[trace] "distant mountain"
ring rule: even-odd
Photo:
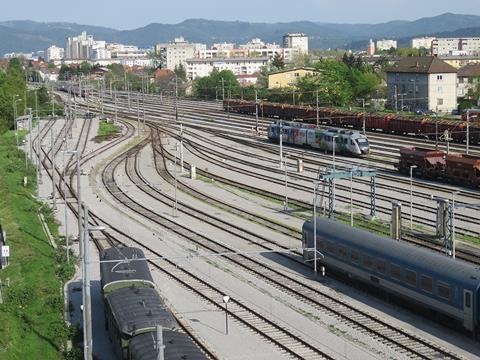
[[[363,49],[368,39],[389,38],[400,39],[400,44],[407,43],[410,37],[432,34],[443,36],[474,36],[479,34],[480,24],[480,16],[445,13],[436,17],[423,18],[413,21],[393,21],[377,24],[341,24],[301,21],[285,23],[255,23],[236,21],[217,21],[201,19],[190,19],[177,24],[164,24],[154,23],[138,29],[121,31],[104,27],[59,22],[43,23],[25,20],[0,22],[0,55],[9,52],[24,52],[44,49],[53,44],[64,47],[66,37],[76,35],[83,31],[93,35],[96,39],[137,45],[141,47],[149,47],[159,42],[166,42],[183,35],[188,41],[210,44],[217,42],[225,42],[243,43],[255,37],[259,37],[268,42],[281,42],[282,36],[288,32],[303,32],[309,35],[311,48],[342,48]]]

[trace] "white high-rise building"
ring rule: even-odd
[[[309,43],[308,36],[302,33],[290,33],[283,36],[283,47],[286,48],[292,48],[297,49],[302,53],[307,54],[309,50]]]
[[[58,61],[63,59],[64,57],[65,49],[61,48],[54,45],[45,50],[45,59],[47,62]]]
[[[431,44],[432,54],[437,56],[454,55],[480,55],[480,37],[472,37],[470,38],[437,38],[433,39]]]
[[[88,60],[90,57],[90,53],[91,47],[94,43],[93,36],[89,35],[88,36],[86,32],[82,32],[79,36],[73,37],[68,37],[66,46],[65,57],[67,59],[83,59]]]
[[[432,45],[432,41],[436,38],[432,37],[423,37],[419,38],[415,38],[411,39],[411,48],[418,49],[424,48],[427,49],[431,49]]]
[[[395,40],[387,39],[383,39],[381,40],[377,40],[376,43],[376,51],[386,51],[391,49],[392,48],[397,48],[397,41]]]
[[[207,48],[205,44],[200,44],[190,43],[182,37],[178,37],[180,38],[175,38],[173,42],[165,44],[165,43],[156,45],[155,48],[156,53],[160,56],[161,62],[162,67],[165,67],[171,70],[175,70],[175,68],[181,65],[186,68],[186,63],[187,59],[198,57],[199,52],[203,51]]]

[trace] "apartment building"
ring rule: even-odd
[[[226,70],[232,71],[234,75],[251,75],[260,71],[262,66],[267,65],[270,59],[266,57],[243,57],[239,58],[219,58],[205,59],[191,58],[186,61],[187,67],[187,76],[190,80],[194,80],[197,78],[207,76],[215,69],[219,71]]]
[[[394,65],[386,69],[387,77],[387,100],[391,107],[400,110],[401,108],[413,111],[422,110],[426,110],[442,112],[450,112],[457,108],[457,69],[449,65],[436,57],[407,57]]]
[[[433,40],[436,39],[433,37],[422,37],[418,38],[412,38],[410,42],[410,47],[415,49],[419,49],[423,48],[427,49],[431,49]]]
[[[306,54],[308,54],[309,50],[309,41],[308,36],[302,33],[289,33],[283,36],[283,47],[285,48],[289,48],[298,49],[301,53]]]
[[[50,62],[63,60],[65,54],[65,50],[62,48],[54,45],[45,50],[45,61]]]
[[[480,55],[480,37],[473,37],[469,38],[437,38],[433,39],[431,47],[432,51],[432,55],[439,56],[454,55],[462,55],[466,56],[473,55],[477,56]]]

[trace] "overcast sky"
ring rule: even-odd
[[[154,0],[117,1],[109,0],[82,0],[78,1],[52,0],[41,1],[34,0],[2,1],[2,9],[0,13],[0,21],[26,19],[40,21],[62,21],[93,25],[99,25],[121,29],[131,29],[144,26],[152,22],[167,23],[177,23],[190,18],[202,18],[220,20],[242,20],[254,22],[285,22],[299,20],[352,23],[376,23],[394,20],[411,20],[438,15],[447,12],[480,15],[479,0],[320,0],[237,0],[233,1],[221,0],[183,0],[178,1]]]

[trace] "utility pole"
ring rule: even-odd
[[[176,143],[175,146],[175,152],[174,171],[175,186],[174,189],[174,202],[173,213],[173,217],[177,217],[178,216],[177,211],[178,207],[177,196],[177,168],[176,170],[177,162],[177,157],[178,147],[178,143]]]
[[[78,150],[74,150],[70,151],[67,151],[67,154],[75,154],[76,158],[77,188],[77,193],[76,191],[77,199],[77,205],[78,227],[79,250],[79,252],[81,258],[83,251],[82,244],[81,240],[83,235],[82,228],[82,217],[81,204],[82,204],[81,200],[80,167],[80,158]]]
[[[318,128],[319,124],[319,91],[317,88],[316,93],[316,125]]]
[[[33,129],[32,121],[33,121],[32,109],[30,108],[29,108],[29,145],[30,151],[29,149],[30,154],[30,158],[33,164],[34,161],[33,154],[32,131]]]
[[[38,185],[42,184],[42,180],[41,163],[41,140],[40,135],[41,131],[40,126],[40,121],[38,115],[38,109],[37,111],[37,151],[38,155],[37,172],[37,177]],[[39,186],[37,186],[38,192],[39,190]]]
[[[142,102],[143,112],[142,116],[143,118],[143,131],[145,131],[145,124],[146,126],[145,121],[145,94],[146,93],[142,92]]]
[[[181,174],[185,173],[184,172],[184,162],[183,145],[183,124],[180,124],[180,160]]]
[[[259,128],[258,123],[259,119],[258,108],[258,93],[256,88],[255,91],[255,105],[256,111],[255,109],[256,121],[256,134],[258,137],[259,133]]]
[[[178,121],[178,77],[179,76],[175,75],[175,121]]]
[[[156,343],[155,347],[157,354],[156,360],[164,360],[164,352],[165,346],[163,342],[163,333],[162,326],[157,324],[156,329]]]
[[[83,283],[84,303],[83,301],[84,324],[84,338],[85,360],[92,360],[92,333],[91,310],[90,284],[88,266],[89,238],[88,209],[86,205],[87,204],[83,204],[84,218],[84,224],[83,247],[84,248],[83,255],[84,278]]]
[[[65,148],[63,152],[63,181],[64,203],[64,219],[65,233],[66,251],[67,263],[69,263],[69,245],[68,224],[68,216],[67,195],[66,173],[66,170],[65,155],[68,150],[68,144],[66,134],[65,136]]]
[[[137,91],[137,136],[140,136],[140,113],[139,98],[139,94]]]
[[[115,122],[116,124],[118,120],[117,115],[117,92],[115,88],[114,98],[115,102],[114,106],[115,110]],[[130,109],[129,110],[130,112]]]
[[[283,166],[283,135],[284,134],[280,133],[279,138],[280,148],[279,146],[280,155],[279,153],[280,159],[280,168],[284,167]],[[281,131],[282,131],[281,127],[280,130]]]
[[[50,132],[51,134],[51,148],[52,168],[52,195],[53,207],[52,205],[53,210],[56,210],[56,195],[55,176],[55,161],[54,144],[53,127]]]
[[[436,108],[435,117],[435,150],[438,150],[438,117],[437,119],[438,113],[438,107]]]
[[[467,119],[466,136],[466,154],[469,155],[469,151],[470,133],[470,110],[467,110]]]

